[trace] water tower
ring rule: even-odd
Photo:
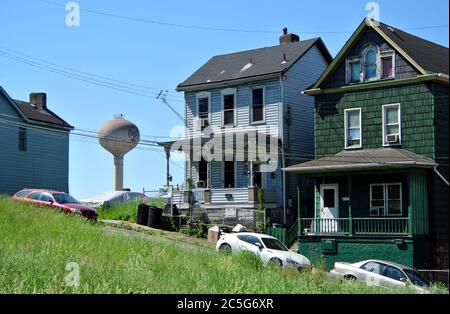
[[[123,156],[137,146],[140,140],[140,132],[136,125],[125,119],[123,115],[115,115],[113,120],[108,121],[102,125],[99,131],[99,139],[100,145],[114,156],[115,173],[114,186],[115,191],[123,191]]]

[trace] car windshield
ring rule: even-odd
[[[270,238],[262,238],[262,240],[265,246],[269,249],[277,250],[282,251],[288,251],[287,247],[282,243],[279,240]]]
[[[68,194],[62,193],[54,193],[53,196],[55,200],[58,204],[69,204],[67,203],[74,204],[79,204],[79,201],[74,198]]]
[[[429,281],[422,277],[420,274],[413,270],[409,269],[404,269],[403,271],[405,272],[413,284],[424,287],[429,287],[430,285]]]

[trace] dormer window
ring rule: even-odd
[[[393,78],[395,73],[394,68],[395,68],[394,63],[394,51],[380,51],[376,45],[367,45],[361,52],[359,56],[347,58],[347,83],[357,83],[376,80]]]

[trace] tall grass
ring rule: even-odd
[[[102,207],[97,209],[99,219],[114,220],[119,220],[131,222],[136,222],[138,205],[143,202],[138,200],[134,200],[128,202],[106,207]],[[160,199],[152,199],[148,201],[147,200],[147,204],[162,208],[164,207],[164,201]]]
[[[54,212],[50,209],[35,207],[29,204],[13,202],[9,198],[1,197],[0,205],[0,293],[201,293],[268,293],[382,293],[390,291],[367,287],[363,284],[347,282],[341,283],[327,280],[325,274],[308,272],[300,274],[295,270],[289,269],[283,271],[262,266],[258,258],[252,255],[224,256],[219,255],[213,250],[192,247],[178,242],[169,243],[156,239],[152,240],[142,237],[127,237],[106,232],[100,224],[94,224],[83,219]],[[66,269],[66,265],[71,262],[77,262],[80,268],[80,287],[71,287],[66,284],[64,278],[70,273]]]

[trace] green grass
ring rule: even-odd
[[[131,222],[136,222],[137,216],[137,211],[138,205],[142,203],[142,201],[136,200],[137,201],[132,201],[125,203],[116,205],[109,207],[101,208],[97,209],[99,219],[114,220],[119,220]],[[152,199],[146,203],[149,205],[152,205],[157,207],[164,208],[164,201],[160,199]]]
[[[269,294],[288,293],[384,293],[393,291],[368,287],[360,283],[328,281],[323,272],[307,272],[300,274],[294,269],[281,270],[262,266],[258,258],[252,255],[222,256],[211,249],[190,247],[185,244],[172,241],[149,240],[142,237],[133,237],[109,233],[99,224],[94,224],[83,219],[58,213],[46,208],[38,208],[28,204],[14,202],[5,197],[0,197],[0,293],[201,293],[227,294],[232,293],[265,293]],[[80,287],[68,287],[63,279],[70,273],[66,269],[66,265],[71,262],[77,262],[80,267]]]

